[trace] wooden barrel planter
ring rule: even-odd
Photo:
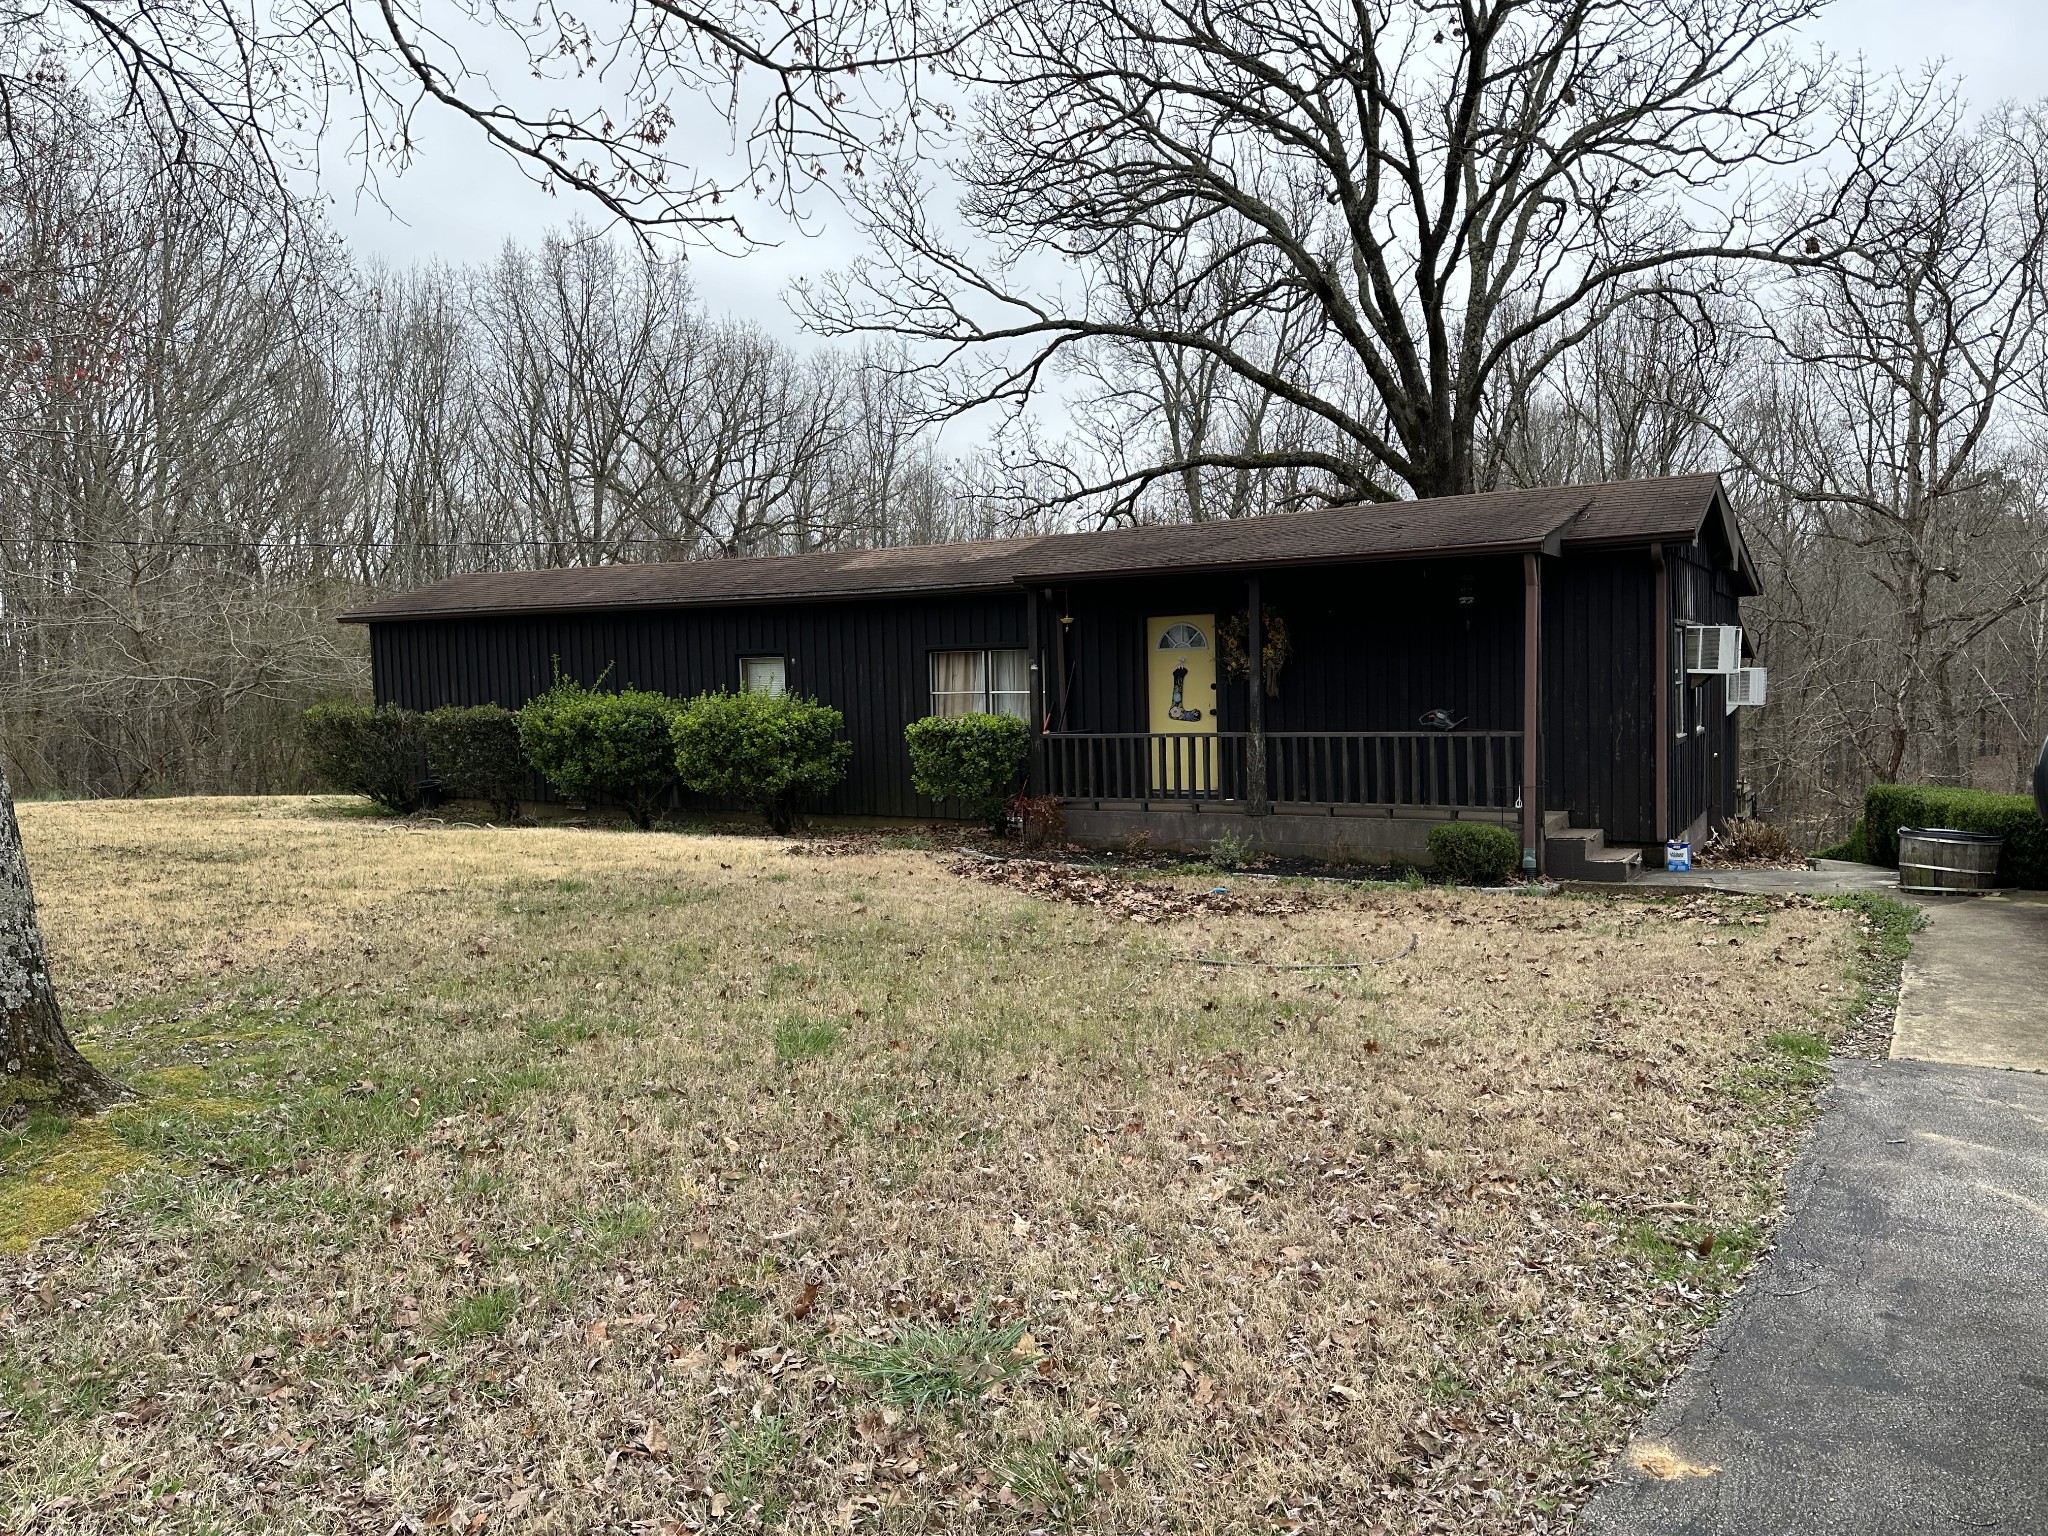
[[[1900,828],[1898,833],[1900,889],[1928,893],[1992,889],[2003,842],[2002,836],[1939,828]]]

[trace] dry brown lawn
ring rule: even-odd
[[[1162,1532],[1560,1530],[1767,1235],[1784,1167],[1855,989],[1853,920],[1811,907],[1526,897],[1244,882],[1210,904],[1204,877],[1036,893],[961,875],[945,856],[871,841],[800,853],[786,839],[404,825],[340,815],[338,802],[225,800],[22,807],[61,991],[87,1045],[148,1095],[99,1123],[0,1136],[0,1529],[231,1532],[862,1530]]]

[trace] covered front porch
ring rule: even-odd
[[[1427,828],[1450,819],[1479,819],[1514,829],[1534,849],[1540,825],[1528,786],[1537,765],[1522,727],[1533,692],[1534,560],[1518,553],[1442,560],[1363,563],[1304,570],[1077,583],[1033,593],[1034,620],[1048,668],[1031,773],[1036,792],[1058,797],[1075,840],[1203,851],[1222,838],[1265,852],[1364,862],[1427,862]]]
[[[1205,853],[1224,841],[1250,852],[1342,863],[1427,864],[1429,827],[1447,819],[1475,819],[1519,829],[1522,800],[1520,732],[1280,732],[1257,737],[1243,731],[1201,734],[1049,732],[1042,740],[1046,791],[1061,797],[1069,835],[1084,843]]]

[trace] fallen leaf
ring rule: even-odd
[[[798,1321],[802,1320],[810,1315],[822,1290],[822,1281],[809,1280],[804,1283],[800,1297],[787,1309],[786,1315],[788,1319]]]
[[[1669,1446],[1655,1443],[1644,1443],[1632,1449],[1629,1459],[1632,1465],[1650,1477],[1667,1481],[1691,1478],[1706,1478],[1722,1471],[1720,1465],[1699,1465],[1687,1461]]]

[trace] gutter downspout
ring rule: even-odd
[[[1669,840],[1669,792],[1671,735],[1670,706],[1672,688],[1670,648],[1670,576],[1662,542],[1650,546],[1655,583],[1654,600],[1656,690],[1653,715],[1655,736],[1654,756],[1653,831],[1659,845]]]
[[[1541,569],[1537,552],[1524,552],[1525,634],[1522,777],[1522,835],[1525,862],[1533,859],[1536,873],[1541,873],[1545,862],[1541,838],[1541,798],[1538,787],[1540,774],[1540,709]]]

